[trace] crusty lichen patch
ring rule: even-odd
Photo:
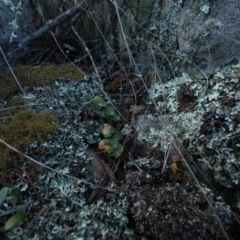
[[[238,160],[240,152],[240,126],[239,121],[240,103],[240,86],[239,82],[240,64],[227,66],[217,71],[211,79],[197,78],[184,73],[180,76],[164,84],[160,83],[156,83],[150,90],[150,98],[155,102],[158,112],[166,113],[171,113],[173,120],[162,129],[154,129],[148,137],[148,142],[152,143],[152,139],[161,143],[161,145],[170,146],[173,138],[178,138],[182,144],[186,143],[185,146],[188,152],[193,154],[206,173],[209,170],[211,170],[215,180],[223,186],[227,187],[231,187],[239,185],[240,174],[240,165]],[[150,123],[149,128],[153,127]],[[141,137],[141,131],[138,136]]]

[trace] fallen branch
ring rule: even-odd
[[[56,27],[65,21],[71,18],[78,13],[82,13],[86,12],[87,9],[96,2],[99,0],[84,0],[84,1],[76,5],[63,13],[47,24],[28,36],[24,38],[19,42],[18,47],[21,47],[27,44],[31,41],[40,37],[45,33],[51,29],[52,29]]]

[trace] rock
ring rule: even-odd
[[[240,1],[234,1],[228,2],[227,7],[225,2],[220,0],[210,2],[206,1],[206,7],[210,7],[208,12],[204,13],[203,8],[199,8],[200,2],[198,5],[194,0],[195,4],[191,1],[184,1],[183,7],[178,16],[179,23],[176,29],[177,39],[180,52],[189,55],[192,59],[193,63],[201,69],[207,74],[212,74],[218,67],[222,67],[228,64],[236,63],[240,58],[240,52],[239,45],[240,33],[238,30],[240,22],[240,13],[238,10],[240,6]]]
[[[222,67],[231,64],[235,64],[240,58],[239,42],[240,36],[239,28],[240,20],[240,13],[238,10],[240,6],[240,2],[236,0],[227,3],[220,0],[213,1],[186,0],[182,1],[162,1],[158,9],[157,16],[150,25],[149,31],[151,32],[148,36],[153,46],[155,55],[158,59],[158,63],[165,66],[170,65],[168,61],[172,62],[170,66],[160,70],[160,75],[162,79],[166,79],[171,75],[177,73],[188,72],[204,74],[207,76],[211,75],[218,67]],[[159,36],[152,39],[152,34]],[[161,46],[161,50],[159,52],[159,46]]]
[[[163,132],[163,130],[172,126],[172,121],[171,117],[167,115],[157,116],[150,114],[144,115],[144,114],[136,117],[133,122],[133,127],[134,125],[137,132],[137,140],[138,140],[137,144],[142,146],[143,147],[145,152],[151,151],[157,147],[157,145],[160,150],[159,145],[163,144],[163,142],[161,136],[161,132]],[[162,148],[161,150],[167,150]]]
[[[33,13],[34,15],[33,7],[30,2],[30,1],[27,0],[23,1],[19,1],[14,0],[10,1],[1,1],[0,4],[0,9],[1,13],[5,13],[0,15],[0,21],[1,25],[0,32],[0,44],[5,54],[15,45],[18,40],[25,37],[29,35],[29,29],[33,27],[34,23],[34,18]],[[1,61],[5,61],[1,57]]]

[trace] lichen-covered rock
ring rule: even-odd
[[[164,131],[165,132],[167,128],[172,127],[172,119],[170,116],[166,115],[159,116],[150,114],[146,115],[143,114],[136,117],[133,122],[133,126],[135,126],[135,130],[137,131],[137,135],[138,145],[140,145],[144,146],[145,151],[150,151],[156,147],[156,146],[161,145],[161,149],[167,150],[168,149],[168,145],[171,140],[169,139],[170,135],[165,133],[165,135],[160,134]],[[165,141],[162,139],[166,137]],[[164,146],[166,142],[167,146]]]
[[[111,239],[133,239],[133,232],[127,227],[128,219],[123,207],[127,201],[119,197],[106,200],[98,200],[88,206],[87,202],[91,194],[100,184],[106,172],[102,168],[97,155],[89,146],[97,143],[100,139],[100,131],[103,121],[100,110],[93,104],[89,104],[87,109],[81,104],[90,100],[96,96],[100,96],[104,97],[100,86],[93,82],[87,80],[79,81],[64,78],[55,80],[54,84],[47,87],[36,87],[31,91],[26,93],[24,97],[25,102],[35,110],[40,112],[44,110],[50,111],[58,118],[60,126],[56,132],[52,134],[51,139],[40,143],[36,141],[28,145],[25,153],[29,156],[46,165],[54,169],[55,172],[47,171],[41,174],[37,180],[33,182],[34,186],[38,193],[38,198],[36,201],[36,193],[26,182],[20,181],[15,185],[22,190],[24,200],[31,202],[27,216],[24,222],[17,228],[5,234],[7,239]],[[109,191],[116,191],[109,187]],[[29,163],[25,162],[22,167]],[[66,174],[70,175],[68,178]]]
[[[34,90],[28,93],[24,97],[26,103],[32,105],[35,110],[40,111],[47,109],[54,113],[61,125],[57,132],[54,133],[51,141],[41,143],[35,142],[28,146],[27,154],[36,158],[51,167],[57,167],[59,171],[62,165],[64,169],[69,169],[64,173],[73,172],[79,176],[89,177],[94,175],[91,170],[91,158],[87,152],[88,144],[96,144],[100,140],[101,118],[101,114],[98,108],[93,105],[89,105],[87,111],[81,104],[85,102],[97,95],[102,95],[100,88],[95,83],[88,81],[79,82],[65,79],[60,79],[55,81],[55,83],[49,87],[35,87]],[[99,121],[95,121],[87,117],[89,115],[87,114],[99,116]]]
[[[150,97],[155,103],[159,112],[175,112],[184,105],[185,110],[177,114],[172,114],[171,120],[164,127],[154,124],[160,117],[152,116],[152,120],[147,121],[149,125],[149,133],[144,136],[143,131],[144,124],[138,119],[136,127],[140,139],[143,136],[150,144],[154,140],[166,147],[170,146],[174,139],[180,140],[187,150],[195,156],[204,170],[212,169],[215,180],[224,186],[229,187],[239,185],[239,170],[240,168],[238,159],[239,153],[239,134],[240,130],[239,119],[239,113],[240,107],[239,103],[240,91],[239,78],[240,64],[219,69],[209,81],[203,79],[195,78],[191,78],[189,75],[185,74],[165,84],[157,83],[150,89]],[[191,111],[186,110],[191,108]],[[142,115],[139,119],[143,118]]]
[[[7,47],[9,43],[15,41],[16,39],[20,39],[29,34],[27,30],[33,23],[33,8],[29,0],[4,0],[0,2],[0,9],[1,13],[5,13],[0,15],[1,28],[0,33],[0,43]]]
[[[159,74],[163,81],[172,77],[177,73],[188,72],[204,74],[208,76],[215,72],[218,67],[222,67],[228,64],[234,64],[240,60],[239,42],[238,39],[240,38],[238,29],[240,16],[238,10],[240,6],[240,2],[236,0],[227,3],[220,0],[211,1],[207,0],[185,0],[183,1],[158,1],[159,6],[155,8],[155,18],[150,24],[145,39],[148,39],[148,45],[151,44],[151,49],[154,49],[154,61],[157,61],[159,68]],[[164,68],[159,67],[164,65]]]
[[[239,149],[240,140],[239,136],[240,132],[239,115],[240,107],[239,103],[240,92],[239,77],[240,65],[238,64],[219,69],[212,78],[207,80],[199,78],[190,77],[187,73],[166,83],[157,83],[153,85],[149,92],[150,98],[155,104],[157,112],[165,113],[170,112],[171,114],[159,116],[159,114],[152,114],[138,116],[135,121],[135,127],[138,134],[137,138],[139,143],[143,147],[145,152],[152,152],[156,148],[160,151],[167,153],[171,156],[172,151],[184,156],[186,162],[182,165],[187,165],[191,167],[193,172],[197,178],[215,189],[231,207],[235,211],[239,212],[239,191],[240,167],[239,163],[240,147]],[[178,113],[178,109],[185,109]],[[167,166],[171,163],[168,161]]]
[[[125,211],[123,207],[127,204],[125,199],[120,197],[109,200],[98,200],[90,205],[86,203],[86,197],[90,188],[85,185],[79,180],[63,177],[51,172],[44,173],[36,183],[39,190],[39,199],[31,203],[28,215],[24,223],[10,232],[6,233],[6,239],[70,239],[68,240],[77,239],[134,239],[132,231],[127,227],[128,219]],[[19,185],[24,189],[26,184]],[[34,216],[30,217],[32,212]]]

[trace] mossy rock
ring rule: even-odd
[[[5,113],[6,117],[0,121],[0,138],[18,150],[23,151],[27,146],[29,144],[35,141],[41,142],[49,138],[52,133],[57,130],[59,126],[58,120],[50,111],[39,112],[29,109],[23,109],[15,108],[15,110],[10,108],[9,112]],[[20,173],[19,169],[25,160],[24,158],[11,151],[2,145],[0,148],[0,182],[8,184],[12,184],[11,183],[15,175]],[[37,166],[27,165],[27,172],[36,172],[36,168],[40,168]],[[13,114],[10,117],[9,113]]]
[[[33,110],[27,109],[22,98],[16,95],[21,92],[18,83],[26,92],[34,87],[41,86],[47,87],[52,85],[56,79],[62,78],[66,79],[70,79],[78,81],[82,80],[85,75],[85,73],[70,64],[54,64],[47,63],[34,66],[22,66],[12,69],[15,75],[15,78],[10,70],[11,69],[0,67],[0,99],[6,102],[6,108],[0,110],[0,138],[2,139],[12,146],[21,151],[24,151],[29,143],[46,141],[53,132],[59,127],[58,120],[53,114],[48,111],[42,112],[37,112]],[[0,145],[0,182],[8,184],[12,182],[12,176],[17,174],[19,172],[19,168],[26,159]],[[27,171],[34,172],[40,168],[32,164],[27,164]],[[38,152],[43,152],[40,148]]]
[[[66,64],[56,65],[58,64],[53,64],[47,63],[49,64],[42,64],[35,66],[23,66],[11,69],[16,76],[17,80],[23,89],[27,88],[31,88],[35,86],[47,86],[51,84],[56,78],[67,78],[81,81],[86,74],[82,71],[72,65]],[[21,91],[17,83],[10,70],[7,68],[0,67],[0,98],[5,100],[9,99]]]

